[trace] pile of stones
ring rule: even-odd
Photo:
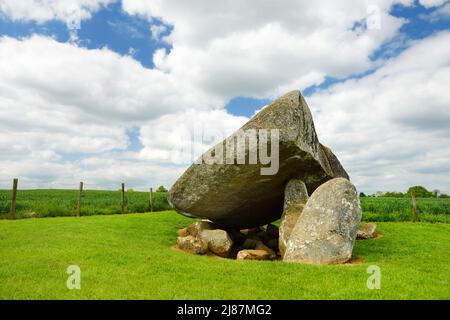
[[[361,208],[357,191],[338,159],[329,148],[319,142],[309,107],[299,91],[293,91],[279,98],[270,105],[264,108],[239,130],[278,130],[279,134],[276,141],[271,137],[268,142],[276,142],[278,146],[277,170],[275,174],[262,175],[262,163],[240,165],[236,154],[232,160],[213,163],[196,162],[186,170],[169,191],[168,201],[177,212],[188,217],[204,219],[178,231],[177,246],[182,250],[197,254],[212,254],[223,257],[242,259],[266,259],[315,264],[334,264],[347,262],[351,257],[361,218]],[[199,159],[217,156],[217,150],[238,138],[238,131],[222,142],[210,149]],[[245,156],[259,152],[262,144],[253,145],[245,144]],[[362,236],[372,237],[375,232],[369,225]],[[271,223],[280,220],[279,229]]]
[[[278,227],[271,224],[261,227],[240,230],[232,229],[225,230],[224,228],[209,221],[200,221],[194,223],[187,227],[177,231],[178,235],[177,244],[178,248],[184,251],[195,254],[211,254],[226,258],[248,260],[274,260],[280,258],[280,253],[278,249],[278,242],[279,232]]]

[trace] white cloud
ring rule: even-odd
[[[64,22],[72,18],[75,14],[84,20],[91,17],[92,13],[97,12],[100,8],[118,0],[19,0],[0,0],[0,13],[2,12],[15,21],[35,21],[39,23],[43,23],[50,20],[60,20]]]
[[[449,0],[419,0],[419,3],[423,6],[427,8],[436,7],[441,5],[447,2]]]
[[[450,41],[450,32],[442,32],[429,38],[417,42],[399,56],[392,59],[374,73],[361,79],[351,79],[314,94],[307,99],[315,114],[318,133],[322,141],[332,147],[337,153],[353,179],[362,190],[373,192],[376,188],[404,191],[409,185],[424,183],[427,187],[450,191],[448,180],[450,176],[450,168],[446,164],[450,156],[450,97],[447,86],[450,81],[450,53],[448,45]]]
[[[446,4],[442,6],[427,14],[425,14],[421,15],[421,18],[427,20],[431,22],[435,22],[443,20],[449,20],[450,18],[450,2],[447,2]]]
[[[381,44],[394,36],[404,21],[388,14],[388,10],[394,1],[387,0],[375,1],[284,1],[282,5],[277,2],[267,0],[255,2],[247,1],[228,1],[212,2],[207,0],[186,2],[174,1],[137,1],[123,0],[123,9],[129,13],[144,15],[150,19],[157,17],[174,28],[171,34],[165,38],[174,46],[168,54],[158,50],[154,57],[156,67],[177,76],[184,76],[204,91],[229,99],[239,95],[253,96],[258,98],[273,97],[295,86],[305,87],[322,82],[326,76],[341,77],[364,71],[371,67],[372,63],[369,57]],[[372,13],[367,10],[375,4],[379,9],[380,29],[353,28],[356,22],[363,22]]]
[[[143,121],[188,108],[194,108],[198,110],[222,107],[225,101],[206,94],[189,84],[184,78],[171,75],[155,69],[148,69],[129,56],[121,56],[107,49],[90,50],[66,43],[60,43],[51,38],[34,36],[23,40],[4,37],[0,39],[0,66],[2,71],[0,78],[2,97],[12,104],[20,104],[17,99],[9,98],[13,96],[23,101],[20,105],[40,104],[49,111],[62,113],[64,117],[76,121],[78,117],[82,117],[84,122],[123,123],[127,121]]]
[[[161,35],[167,31],[167,26],[163,25],[155,25],[155,24],[151,26],[151,30],[152,38],[155,40],[160,40]]]
[[[140,137],[143,148],[139,153],[139,159],[155,160],[159,162],[177,164],[186,166],[193,162],[204,152],[211,146],[223,140],[247,122],[249,118],[234,116],[229,114],[223,110],[218,110],[199,112],[195,110],[189,110],[179,113],[167,115],[147,123],[140,128]]]
[[[85,185],[85,189],[106,189],[115,190],[119,189],[121,182],[126,182],[126,188],[133,188],[139,190],[148,191],[149,187],[155,188],[160,185],[170,186],[176,179],[184,171],[184,167],[168,164],[163,165],[153,163],[146,161],[139,161],[133,158],[122,158],[117,154],[102,154],[76,161],[66,162],[46,161],[38,162],[39,159],[33,158],[24,158],[19,161],[0,161],[0,188],[11,188],[12,177],[19,177],[19,188],[23,189],[32,188],[56,188],[77,189],[79,181],[83,181]]]
[[[228,128],[233,127],[242,119],[228,114],[222,110],[214,110],[224,105],[224,101],[203,93],[184,80],[157,70],[147,69],[129,56],[121,56],[107,49],[91,50],[66,43],[60,43],[50,37],[35,36],[21,40],[5,37],[0,38],[0,110],[2,124],[0,131],[0,177],[21,176],[21,186],[32,186],[48,187],[50,183],[63,185],[85,179],[110,185],[123,179],[137,187],[147,187],[149,182],[171,184],[184,166],[149,159],[146,153],[153,154],[150,148],[165,144],[167,135],[183,128],[181,124],[191,117],[190,124],[207,121],[210,126]],[[130,141],[126,129],[142,126],[141,133],[154,124],[159,130],[156,137],[149,135],[143,136],[144,150],[138,153],[126,151]],[[8,186],[10,181],[6,181],[2,186]]]

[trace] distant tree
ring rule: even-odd
[[[158,187],[156,191],[157,192],[167,192],[168,191],[165,187],[161,185],[161,186]]]
[[[360,192],[359,196],[362,197],[366,197],[366,194],[364,192]]]
[[[378,191],[375,193],[375,197],[382,197],[387,193],[382,191]]]
[[[432,192],[428,191],[425,187],[421,186],[412,186],[414,187],[410,187],[407,192],[407,196],[411,197],[413,193],[417,198],[430,198],[434,196]]]
[[[400,192],[386,192],[384,195],[384,197],[388,197],[399,198],[406,196],[402,193]]]
[[[130,188],[126,190],[128,191],[126,192],[134,192],[134,189]]]
[[[434,188],[433,193],[435,197],[439,197],[439,196],[441,193],[439,189],[435,189]]]

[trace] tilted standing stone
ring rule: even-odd
[[[305,184],[301,180],[295,179],[291,179],[288,183],[285,188],[285,193],[284,208],[281,220],[279,231],[279,247],[281,256],[284,256],[285,251],[287,242],[293,229],[301,214],[308,199],[308,193]]]
[[[284,195],[284,188],[287,182],[292,179],[299,179],[303,181],[310,193],[325,182],[336,177],[349,177],[331,150],[321,144],[317,136],[309,107],[299,91],[292,91],[276,100],[257,114],[241,128],[245,132],[252,130],[279,130],[279,144],[278,171],[272,175],[262,175],[261,168],[265,168],[270,165],[264,165],[259,161],[255,164],[250,164],[248,160],[250,155],[260,150],[259,145],[251,147],[249,143],[245,144],[246,164],[237,164],[237,155],[235,154],[234,164],[210,164],[198,161],[186,170],[169,191],[168,199],[175,210],[181,214],[191,217],[205,218],[222,226],[242,229],[264,225],[280,218],[283,211]],[[239,136],[235,133],[228,138],[206,152],[202,157],[211,158],[220,147],[226,149],[227,142],[236,140]],[[273,141],[270,134],[267,141]]]
[[[358,195],[355,187],[346,179],[338,178],[329,181],[320,186],[310,197],[288,240],[285,254],[283,258],[284,261],[317,264],[332,264],[343,263],[347,261],[351,258],[353,247],[362,213]]]

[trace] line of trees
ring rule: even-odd
[[[361,191],[360,197],[391,197],[396,198],[407,197],[409,198],[413,195],[418,198],[450,198],[450,195],[444,194],[439,191],[441,190],[436,189],[432,191],[427,190],[424,186],[413,186],[408,189],[406,193],[398,192],[378,192],[372,195],[367,195]]]
[[[157,192],[168,192],[168,191],[165,187],[161,185],[162,186],[160,186],[154,191]],[[128,187],[127,192],[134,192],[135,190],[131,188],[129,188]]]

